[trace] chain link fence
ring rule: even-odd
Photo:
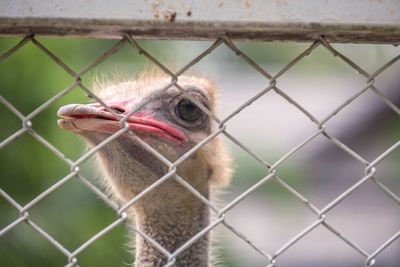
[[[203,229],[175,251],[168,251],[138,228],[133,228],[136,233],[144,238],[168,258],[168,266],[174,266],[176,257],[205,235],[212,231],[218,226],[223,226],[234,234],[265,259],[265,267],[279,266],[280,257],[291,247],[311,233],[318,227],[323,227],[363,257],[367,266],[379,265],[379,255],[392,244],[399,241],[400,229],[373,250],[368,250],[356,242],[329,219],[330,212],[369,180],[389,198],[400,206],[400,197],[381,181],[377,173],[378,165],[400,147],[400,140],[385,149],[374,159],[369,161],[338,139],[325,127],[326,123],[367,92],[372,92],[376,97],[396,114],[400,116],[400,108],[379,89],[375,82],[376,78],[400,60],[400,54],[387,62],[370,74],[346,55],[340,52],[323,36],[317,37],[311,45],[275,74],[270,73],[236,46],[234,41],[227,35],[221,34],[212,45],[196,56],[188,63],[177,71],[172,71],[149,53],[130,35],[125,35],[110,49],[83,68],[76,72],[42,43],[32,33],[19,40],[20,42],[0,56],[0,64],[7,64],[7,59],[17,53],[26,44],[31,43],[73,78],[74,82],[28,114],[21,112],[8,100],[0,94],[0,103],[15,115],[21,121],[21,128],[0,142],[0,151],[7,146],[11,146],[20,136],[29,135],[60,159],[70,168],[70,172],[24,205],[15,200],[12,195],[0,188],[0,197],[11,205],[19,214],[12,222],[0,228],[0,239],[21,224],[27,224],[65,256],[65,266],[79,266],[79,255],[116,227],[127,221],[127,209],[136,203],[148,193],[166,181],[174,179],[207,205],[215,217],[207,227]],[[220,118],[210,112],[199,103],[195,103],[214,120],[218,123],[218,129],[176,161],[172,163],[161,154],[130,131],[126,120],[138,110],[132,111],[120,120],[121,129],[99,144],[86,152],[76,160],[71,159],[37,132],[32,120],[56,101],[66,95],[77,87],[101,105],[117,118],[120,117],[81,81],[82,76],[95,68],[105,60],[126,46],[134,53],[138,53],[170,77],[170,83],[160,91],[164,92],[173,87],[183,91],[178,78],[217,48],[230,49],[253,69],[264,77],[269,85],[245,101],[227,116]],[[230,140],[241,150],[263,166],[268,174],[228,203],[218,207],[193,188],[185,179],[177,174],[177,167],[200,148],[220,135]],[[239,141],[229,130],[226,125],[231,119],[270,92],[274,92],[296,109],[300,113],[315,124],[315,132],[303,140],[274,162],[268,162],[245,144]],[[102,148],[123,134],[129,134],[129,138],[139,143],[169,168],[169,172],[128,202],[122,205],[115,202],[89,179],[82,174],[80,169],[82,164],[91,158]],[[270,181],[276,182],[314,214],[314,222],[285,242],[277,251],[265,251],[262,246],[249,238],[230,223],[226,216],[234,208],[261,187],[268,187]],[[364,174],[360,175],[357,182],[338,195],[328,204],[320,208],[278,176],[277,172],[283,163],[294,155],[302,154],[302,149],[318,137],[323,137],[344,152],[364,166]],[[47,197],[73,179],[78,180],[82,186],[86,187],[107,204],[118,215],[118,219],[75,248],[69,248],[55,238],[45,229],[40,226],[31,218],[30,211]],[[325,118],[318,118],[288,94],[279,85],[280,78],[287,74],[290,69],[312,53],[317,48],[324,48],[337,60],[342,61],[364,78],[365,85],[335,108]]]

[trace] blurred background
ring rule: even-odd
[[[228,213],[227,221],[265,251],[272,254],[319,218],[275,181],[269,181]],[[229,121],[226,129],[255,153],[271,164],[317,131],[317,126],[285,99],[271,91]],[[278,176],[321,209],[364,176],[364,166],[323,136],[319,136],[281,164],[277,170]],[[365,86],[367,80],[321,46],[277,80],[278,87],[320,120]],[[68,249],[74,250],[117,218],[116,214],[100,199],[77,180],[73,179],[29,210],[30,218]],[[26,116],[55,94],[73,84],[74,79],[34,45],[30,42],[0,64],[0,94]],[[327,132],[371,162],[400,139],[400,117],[388,107],[371,91],[367,91],[325,124]],[[369,253],[374,251],[400,229],[400,207],[372,182],[368,181],[327,214],[327,218],[338,230]],[[23,206],[35,197],[69,173],[69,167],[27,133],[0,150],[0,187]],[[226,47],[222,45],[187,72],[207,76],[217,84],[221,91],[219,117],[224,118],[247,100],[268,86],[270,82]],[[347,267],[364,266],[364,257],[321,225],[282,254],[277,261],[278,266],[304,266]],[[18,267],[27,266],[65,266],[67,258],[29,226],[22,223],[0,238],[0,266]],[[78,159],[85,151],[85,144],[71,133],[60,130],[57,126],[56,112],[60,106],[71,103],[89,102],[88,96],[77,87],[32,119],[33,129],[72,160]],[[80,266],[128,266],[132,261],[127,245],[128,235],[126,227],[119,226],[85,250],[78,258]],[[113,40],[49,39],[37,37],[39,41],[77,73],[118,41]],[[276,73],[311,44],[264,42],[234,42],[238,47],[272,75]],[[139,41],[143,48],[169,68],[178,70],[212,44],[207,41]],[[95,76],[116,77],[133,77],[152,64],[127,45],[82,77],[83,83],[91,88]],[[226,140],[235,159],[235,175],[231,185],[218,196],[223,204],[236,197],[268,174],[263,166],[230,141]],[[217,258],[220,266],[266,266],[266,259],[229,231],[219,227],[214,234],[218,240]],[[400,53],[400,48],[388,45],[335,44],[334,47],[371,73]],[[400,152],[398,148],[378,165],[376,177],[396,194],[400,196]],[[400,103],[400,63],[398,62],[376,78],[376,86],[399,107]],[[4,106],[0,104],[0,142],[21,128],[21,121]],[[400,242],[398,240],[377,256],[377,266],[400,267]],[[0,197],[0,230],[20,216],[17,211]],[[86,162],[81,168],[83,175],[101,188],[93,171],[92,162]],[[19,42],[21,38],[0,38],[0,55]]]

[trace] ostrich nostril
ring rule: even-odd
[[[112,106],[110,107],[115,113],[120,114],[121,114],[125,113],[125,109],[121,107],[117,106]]]

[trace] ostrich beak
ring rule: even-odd
[[[109,112],[102,106],[99,104],[72,104],[61,107],[56,114],[62,119],[58,119],[58,126],[62,129],[78,133],[83,132],[97,132],[106,133],[111,135],[119,130],[123,127],[120,121],[129,111],[126,107],[126,102],[110,102],[105,103],[119,115],[115,116]],[[175,142],[182,142],[187,140],[187,137],[180,131],[163,122],[154,119],[147,113],[142,113],[138,112],[130,116],[126,121],[129,125],[129,129],[140,136],[145,134],[158,137],[167,140]]]

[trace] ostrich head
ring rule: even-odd
[[[133,110],[137,111],[126,120],[133,133],[169,160],[173,162],[211,134],[216,128],[215,122],[188,98],[194,98],[213,113],[215,112],[217,91],[214,85],[206,79],[192,76],[180,76],[179,85],[185,90],[185,94],[173,86],[165,92],[161,90],[171,81],[166,76],[150,74],[143,75],[136,80],[103,84],[95,92],[115,113],[124,116]],[[146,195],[132,207],[131,212],[138,227],[171,252],[177,249],[209,223],[208,208],[189,191],[172,178],[167,180]],[[124,133],[98,151],[99,164],[107,186],[115,197],[123,203],[130,200],[168,172],[168,166],[147,150],[139,143]],[[230,176],[230,160],[218,136],[177,166],[177,173],[208,199],[216,185],[228,184]],[[119,121],[101,105],[97,104],[71,104],[60,108],[58,115],[62,118],[57,122],[61,128],[75,133],[84,139],[91,145],[96,145],[122,128]],[[205,236],[178,257],[178,266],[208,266],[208,236]],[[161,266],[167,259],[143,239],[137,236],[136,243],[136,266]]]

